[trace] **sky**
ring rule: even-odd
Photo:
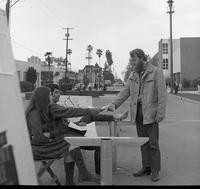
[[[123,79],[122,71],[125,71],[129,58],[129,52],[137,47],[142,49],[152,58],[158,51],[158,44],[159,40],[169,38],[169,14],[167,14],[168,8],[167,0],[21,0],[11,7],[11,13],[10,28],[13,52],[15,59],[26,61],[28,57],[34,55],[44,60],[44,54],[48,51],[52,52],[54,57],[65,57],[66,47],[65,35],[66,30],[62,28],[74,28],[69,31],[70,35],[69,48],[73,51],[70,58],[72,70],[77,71],[89,63],[86,59],[86,50],[88,45],[92,45],[93,47],[91,64],[99,63],[98,57],[96,53],[97,48],[103,50],[103,54],[100,60],[100,67],[103,66],[106,60],[105,55],[105,50],[111,50],[113,61],[112,69],[116,76]],[[173,29],[173,38],[190,37],[200,37],[200,0],[174,0]],[[0,8],[5,9],[6,0],[0,0]],[[16,0],[12,0],[12,5]]]

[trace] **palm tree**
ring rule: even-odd
[[[101,78],[100,67],[101,67],[100,63],[100,59],[102,55],[103,51],[101,49],[97,49],[96,54],[98,55],[99,59],[99,72],[98,70],[99,74],[99,86],[97,87],[100,87],[100,82]]]
[[[47,61],[49,70],[49,83],[51,79],[50,76],[50,68],[52,61],[52,52],[46,52],[44,56],[45,56],[45,61]]]
[[[103,51],[101,49],[97,49],[96,54],[98,55],[99,59],[99,67],[100,65],[100,59],[102,55]]]
[[[107,62],[110,67],[113,63],[112,57],[112,53],[108,50],[106,50],[106,54],[105,52],[106,56]]]

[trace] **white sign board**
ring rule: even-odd
[[[92,97],[90,96],[75,96],[61,95],[58,104],[62,105],[66,107],[76,107],[87,108],[91,108],[92,106]],[[82,127],[76,126],[76,125],[72,123],[68,126],[79,130],[87,130],[85,136],[90,137],[95,137],[97,136],[96,127],[94,121],[86,126]],[[72,122],[74,122],[81,118],[80,117],[78,118],[69,118],[68,120]]]
[[[90,96],[75,96],[61,95],[59,101],[59,103],[57,103],[66,107],[68,106],[69,107],[78,107],[85,108],[92,107],[92,97]]]
[[[29,138],[28,131],[25,119],[23,104],[20,91],[18,78],[16,70],[14,64],[14,59],[13,57],[8,27],[6,21],[6,16],[4,11],[0,9],[0,84],[1,88],[0,97],[0,133],[6,133],[7,144],[11,146],[15,163],[18,180],[18,184],[23,185],[38,185],[37,181],[34,162]],[[0,167],[0,179],[1,183],[5,183],[9,178],[7,178],[6,170]],[[0,151],[4,148],[2,145]],[[0,154],[3,155],[2,150]],[[1,155],[0,160],[1,162],[2,160]],[[9,183],[13,182],[6,182]]]

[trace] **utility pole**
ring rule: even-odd
[[[66,40],[66,52],[65,67],[65,84],[67,81],[67,74],[68,66],[67,68],[68,60],[68,42],[69,40],[73,40],[74,39],[70,39],[69,36],[70,36],[69,31],[70,29],[74,29],[72,28],[62,28],[68,31],[67,32],[66,34],[65,32],[65,37],[67,38],[62,40]]]
[[[12,6],[13,6],[21,0],[16,0],[11,6],[11,1],[9,0],[7,0],[6,6],[5,11],[6,9],[6,14],[8,26],[10,22],[10,10]]]
[[[173,6],[173,2],[175,1],[171,0],[168,0],[167,2],[169,5],[169,11],[166,12],[170,15],[170,67],[171,83],[171,88],[170,93],[173,93],[174,82],[173,71],[173,45],[172,30],[172,14],[175,12],[172,10]]]
[[[5,11],[6,9],[6,14],[8,26],[9,26],[10,14],[10,0],[7,0],[6,6]]]

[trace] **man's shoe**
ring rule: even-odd
[[[143,168],[138,172],[133,174],[134,177],[138,177],[142,176],[149,175],[151,174],[151,170],[150,167],[145,167],[147,168]]]
[[[151,174],[151,180],[154,182],[160,181],[158,180],[160,179],[158,171],[153,171]]]

